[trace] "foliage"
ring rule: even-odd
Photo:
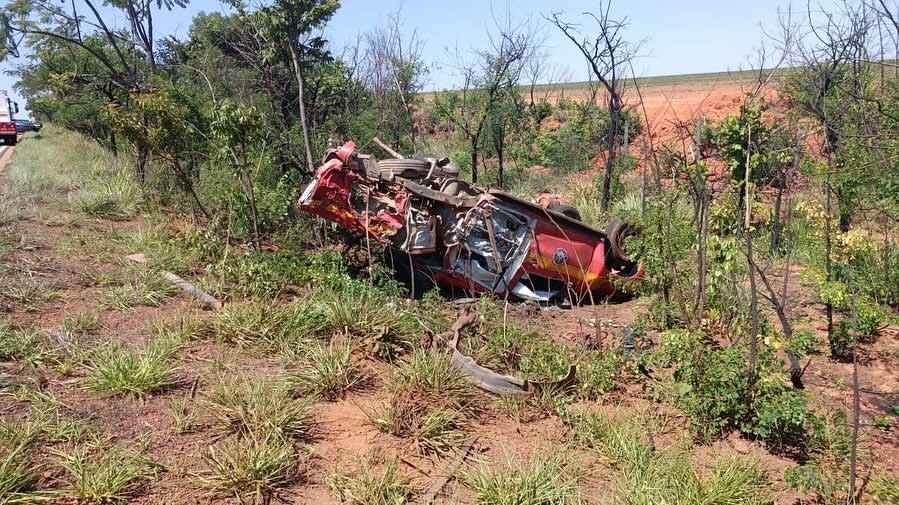
[[[130,397],[142,397],[162,390],[174,384],[176,380],[174,376],[177,366],[171,362],[180,345],[176,342],[160,340],[148,344],[141,352],[126,350],[114,345],[106,349],[96,351],[89,359],[87,366],[89,374],[85,379],[85,386],[99,393],[109,395],[124,395]]]
[[[264,431],[251,432],[246,436],[228,439],[212,445],[202,452],[202,459],[208,467],[198,474],[198,483],[215,495],[235,496],[242,503],[247,501],[259,504],[268,503],[278,490],[296,481],[302,477],[308,454],[298,451],[289,439],[277,433]]]
[[[356,505],[370,505],[407,503],[417,494],[418,490],[409,477],[401,474],[395,460],[384,462],[375,457],[370,457],[363,460],[359,468],[352,472],[347,472],[343,467],[338,467],[337,471],[329,481],[328,486],[332,493],[341,500]]]
[[[578,481],[580,476],[577,461],[571,454],[558,449],[539,456],[536,452],[526,461],[519,461],[508,455],[503,461],[470,465],[460,472],[460,479],[464,485],[474,492],[479,504],[492,505],[516,504],[527,505],[552,504],[564,505],[581,503],[582,499]]]

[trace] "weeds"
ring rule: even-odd
[[[577,461],[569,454],[559,449],[550,453],[538,455],[535,451],[527,462],[522,463],[508,456],[501,462],[484,462],[464,468],[460,473],[460,481],[475,493],[478,503],[484,505],[532,505],[555,504],[562,505],[583,503],[578,481],[580,477]]]
[[[178,397],[170,400],[169,407],[172,414],[174,425],[174,430],[175,434],[184,434],[190,432],[193,428],[196,418],[197,413],[190,399],[183,397]]]
[[[7,503],[27,502],[35,498],[35,490],[40,475],[41,467],[34,464],[33,456],[38,447],[39,435],[33,424],[25,423],[18,423],[4,419],[0,419],[0,501]]]
[[[604,413],[590,413],[579,418],[575,423],[573,429],[575,440],[596,449],[606,458],[612,462],[617,472],[614,478],[613,502],[622,504],[647,505],[662,503],[688,504],[701,503],[732,504],[757,504],[772,503],[766,471],[755,461],[737,458],[716,461],[713,471],[706,478],[701,478],[694,470],[688,453],[674,445],[658,452],[646,419],[616,418]]]
[[[43,343],[36,331],[15,328],[7,323],[0,322],[0,361],[7,361],[11,360],[22,361],[31,365],[39,365],[47,362],[55,357],[55,352],[49,349],[44,341]]]
[[[332,344],[313,343],[305,353],[306,357],[299,370],[290,375],[288,379],[294,389],[304,395],[315,395],[328,400],[333,400],[344,396],[346,392],[356,386],[364,379],[364,375],[357,364],[352,361],[352,347],[348,344]]]
[[[102,326],[102,321],[99,313],[93,312],[82,312],[71,314],[65,317],[62,322],[62,327],[66,332],[76,334],[87,334],[99,330]]]
[[[311,424],[312,403],[309,399],[298,400],[291,397],[287,383],[274,383],[239,376],[223,380],[207,394],[207,409],[220,427],[227,433],[237,433],[245,435],[271,432],[287,438],[309,437]]]
[[[202,453],[202,459],[209,468],[198,475],[199,483],[216,495],[228,495],[236,497],[240,502],[267,503],[277,490],[294,482],[303,475],[305,468],[305,455],[296,449],[290,440],[277,432],[250,432],[247,436],[232,438],[211,446]]]
[[[133,177],[121,166],[108,171],[98,170],[94,171],[92,184],[84,186],[69,199],[73,209],[91,216],[112,220],[126,220],[135,216],[139,210],[143,202],[141,191]]]
[[[171,360],[181,345],[175,342],[164,340],[157,340],[147,345],[141,352],[124,350],[114,345],[107,349],[97,351],[89,358],[87,366],[89,373],[84,380],[87,387],[103,395],[123,395],[134,398],[160,391],[176,383],[174,375],[178,368]]]
[[[71,487],[70,494],[78,499],[96,502],[112,502],[123,501],[133,497],[141,481],[155,477],[158,465],[142,454],[125,454],[119,449],[106,447],[103,443],[78,445],[69,452],[53,451],[59,458],[59,465],[66,471],[66,479]]]
[[[395,460],[381,461],[381,458],[369,457],[362,461],[360,466],[349,473],[339,467],[328,483],[330,491],[342,501],[356,505],[367,505],[400,504],[410,502],[418,492],[417,488],[408,477],[400,474]]]
[[[452,366],[448,355],[416,348],[409,360],[396,369],[396,375],[388,385],[389,398],[366,413],[377,428],[393,435],[413,437],[422,452],[441,452],[464,440],[462,429],[465,417],[475,411],[475,393],[468,381]]]
[[[128,310],[136,306],[147,306],[154,307],[159,305],[164,301],[178,293],[177,287],[168,282],[160,276],[158,272],[145,268],[133,268],[130,273],[130,279],[123,284],[108,288],[102,301],[103,307],[119,310]]]

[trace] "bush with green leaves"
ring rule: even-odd
[[[786,377],[772,349],[760,344],[755,370],[750,370],[748,362],[749,351],[745,345],[722,347],[711,343],[703,334],[684,329],[677,329],[660,334],[661,347],[654,355],[655,363],[675,367],[674,375],[675,401],[691,420],[691,430],[702,440],[710,440],[737,429],[747,436],[764,441],[771,449],[776,451],[803,450],[803,441],[809,426],[815,422],[815,416],[809,409],[803,393],[787,386]]]

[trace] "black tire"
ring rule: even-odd
[[[427,160],[405,159],[387,159],[378,161],[377,165],[381,176],[386,178],[399,177],[407,179],[420,179],[426,177],[430,169],[431,165]]]
[[[630,256],[627,251],[626,241],[631,238],[637,236],[637,231],[626,222],[614,218],[608,225],[606,229],[606,233],[609,244],[609,251],[607,257],[607,262],[611,268],[617,270],[620,275],[628,276],[635,274],[638,270],[638,264]]]
[[[561,204],[552,204],[547,208],[550,210],[564,215],[568,217],[577,221],[582,221],[582,217],[579,211],[575,207],[567,205]]]
[[[7,136],[6,140],[6,144],[10,146],[16,146],[18,141],[18,136],[17,134],[15,135]]]

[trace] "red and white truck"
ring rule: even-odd
[[[18,104],[10,100],[5,90],[0,90],[0,142],[6,145],[14,146],[17,142],[17,136],[16,125],[14,121],[14,113],[18,113]]]

